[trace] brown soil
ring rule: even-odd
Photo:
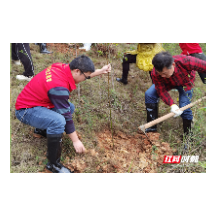
[[[97,135],[98,144],[94,149],[90,149],[83,155],[77,155],[71,159],[67,157],[63,164],[72,170],[77,173],[89,172],[106,173],[124,173],[128,172],[143,173],[155,173],[157,169],[163,162],[164,155],[173,155],[174,151],[171,149],[169,144],[165,142],[161,142],[159,139],[160,133],[149,133],[147,134],[151,141],[143,134],[137,133],[133,136],[128,135],[118,132],[114,137],[112,142],[112,136],[110,131],[105,131]],[[42,172],[45,173],[49,171],[45,170]],[[152,149],[156,146],[156,150]]]

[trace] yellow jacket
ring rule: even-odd
[[[161,43],[139,43],[137,47],[137,50],[132,51],[128,51],[125,53],[133,55],[137,55],[136,62],[136,66],[137,64],[138,68],[144,71],[149,72],[147,71],[152,71],[153,67],[152,60],[156,54],[162,51],[166,51],[165,50],[162,46]]]

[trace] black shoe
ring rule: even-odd
[[[54,135],[47,134],[48,144],[48,146],[47,157],[49,161],[46,166],[46,168],[50,171],[54,173],[73,173],[72,171],[61,164],[60,161],[61,154],[62,148],[61,144],[62,138],[61,140],[62,134],[52,134]]]
[[[40,53],[45,54],[49,54],[54,53],[49,51],[48,51],[46,47],[46,44],[45,43],[41,43],[40,46]]]
[[[158,118],[158,103],[146,103],[145,106],[146,104],[147,116],[147,122],[150,122]],[[146,129],[145,132],[157,132],[157,125],[155,125],[151,127]]]
[[[122,79],[120,78],[116,78],[116,81],[123,83],[125,85],[128,83],[127,80]]]
[[[34,133],[40,135],[44,137],[47,137],[46,130],[42,130],[42,129],[35,128]]]
[[[64,166],[60,163],[59,162],[55,164],[53,164],[49,162],[49,163],[46,164],[46,169],[47,169],[52,172],[55,173],[74,173],[74,171],[72,171]]]

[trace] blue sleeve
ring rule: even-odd
[[[48,97],[55,107],[55,111],[60,114],[64,116],[66,121],[65,130],[66,134],[74,133],[75,129],[74,123],[72,119],[72,115],[70,109],[70,105],[68,101],[70,92],[69,91],[67,88],[61,87],[55,87],[48,91]]]

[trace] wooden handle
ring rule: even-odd
[[[170,118],[176,114],[174,113],[170,113],[168,114],[167,114],[161,117],[146,124],[139,126],[139,129],[145,132],[145,128],[146,129],[155,125]],[[181,108],[179,109],[182,111],[183,111],[191,107],[200,102],[204,99],[206,99],[206,95],[205,97],[203,97],[200,99]]]

